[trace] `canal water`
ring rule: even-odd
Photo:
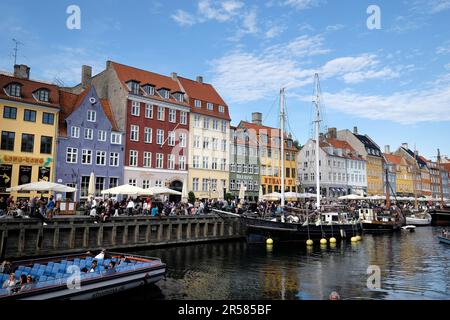
[[[308,249],[303,245],[282,245],[276,243],[272,246],[247,244],[246,241],[203,244],[138,251],[133,253],[159,257],[168,265],[167,278],[156,285],[146,286],[126,293],[126,299],[137,300],[162,299],[260,299],[291,300],[328,299],[331,292],[336,291],[342,299],[450,299],[450,246],[437,242],[436,237],[442,228],[422,227],[412,233],[405,231],[387,235],[364,235],[363,240],[355,244],[348,241],[342,242],[333,247],[316,245],[313,249]],[[377,285],[376,270],[380,270],[379,287]]]

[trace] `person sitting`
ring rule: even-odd
[[[28,275],[26,278],[26,282],[25,286],[21,289],[21,291],[24,290],[31,290],[34,286],[34,284],[33,279],[31,275]]]
[[[127,262],[129,262],[128,258],[127,260],[126,257],[123,255],[121,255],[117,264],[118,266],[122,266],[121,265]]]
[[[20,291],[26,290],[27,282],[27,276],[24,274],[23,273],[20,277],[20,279],[14,290],[15,293],[22,292]]]
[[[98,266],[97,260],[93,260],[92,265],[89,271],[91,273],[98,271],[96,270]]]
[[[156,217],[158,214],[158,209],[156,205],[155,204],[151,210],[151,215],[152,217]]]
[[[116,272],[115,267],[116,263],[113,261],[111,261],[108,266],[106,270],[106,274],[111,274]]]
[[[9,279],[5,280],[2,286],[3,289],[7,289],[10,292],[12,292],[17,283],[16,278],[15,280],[15,275],[14,273],[10,273]]]

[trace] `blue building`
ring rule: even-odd
[[[89,182],[91,173],[94,172],[95,178],[95,195],[100,197],[102,190],[123,184],[124,151],[123,144],[123,133],[118,130],[108,101],[99,98],[93,86],[88,88],[79,94],[75,94],[60,90],[60,98],[61,108],[57,149],[58,153],[56,171],[56,182],[77,188],[77,192],[73,194],[66,194],[67,198],[76,201],[83,201],[87,200]]]

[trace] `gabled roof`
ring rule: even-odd
[[[4,74],[0,74],[0,99],[4,99],[19,102],[27,103],[37,105],[59,108],[59,99],[58,88],[56,85],[44,82],[38,81],[19,78],[15,77],[11,75]],[[21,85],[21,97],[17,97],[9,96],[5,91],[6,87],[11,83],[17,83]],[[40,89],[45,89],[49,90],[49,102],[44,102],[36,99],[33,95],[33,93]]]
[[[179,92],[184,93],[178,82],[170,77],[148,71],[125,65],[115,62],[111,62],[111,65],[114,69],[118,77],[121,82],[123,87],[128,91],[127,82],[132,81],[137,81],[142,85],[149,84],[154,86],[155,90],[166,89],[172,93]],[[171,95],[168,100],[161,97],[156,93],[150,98],[162,101],[168,101],[172,103],[185,106],[189,106],[188,102],[181,102],[175,99]]]
[[[387,161],[388,162],[392,164],[400,165],[401,163],[402,158],[393,154],[389,154],[383,153],[384,156]]]
[[[442,163],[442,167],[444,168],[444,170],[450,173],[450,163],[445,163],[443,165]]]
[[[381,156],[381,151],[379,147],[366,135],[364,135],[354,134],[357,139],[361,141],[366,149],[366,150],[370,148],[371,149],[377,150],[379,152],[379,156],[380,158]],[[368,154],[370,156],[378,156],[378,155]]]
[[[61,109],[59,119],[59,136],[67,136],[67,129],[65,121],[83,102],[86,97],[87,93],[90,91],[90,87],[89,87],[79,94],[76,94],[60,90],[59,93],[61,105]],[[104,112],[112,126],[112,131],[119,131],[116,123],[108,100],[104,99],[100,99],[99,102]]]
[[[357,160],[363,160],[363,158],[362,157],[357,155],[355,150],[345,141],[336,139],[324,138],[320,141],[319,147],[324,148],[332,147],[335,149],[340,149],[344,150],[342,155],[338,155],[333,153],[331,154],[326,150],[324,150],[326,153],[332,156],[337,157],[350,159]]]
[[[262,125],[258,125],[254,123],[251,122],[241,121],[238,126],[239,127],[244,127],[250,130],[255,130],[258,136],[258,142],[260,142],[261,141],[260,136],[261,134],[265,134],[268,136],[267,147],[271,148],[272,142],[272,137],[280,137],[281,131],[280,133],[280,129]],[[288,149],[286,141],[287,137],[285,134],[285,144],[286,150],[297,151],[299,150],[293,145],[293,147]]]
[[[182,87],[186,92],[190,99],[191,112],[207,115],[219,118],[230,121],[229,109],[226,103],[212,85],[207,83],[202,83],[189,79],[182,77],[178,77]],[[203,102],[201,108],[195,107],[195,100],[199,100]],[[210,102],[214,105],[214,110],[208,110],[206,103]],[[219,105],[224,107],[224,113],[218,111],[218,107]]]

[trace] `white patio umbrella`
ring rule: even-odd
[[[273,192],[275,193],[270,193],[263,196],[264,201],[265,200],[272,201],[280,200],[281,198],[281,193]]]
[[[147,189],[143,189],[142,193],[140,194],[145,195],[181,195],[182,197],[182,192],[181,192],[171,189],[164,187],[151,187]]]
[[[259,201],[263,200],[263,192],[262,185],[260,185],[259,190],[259,194],[258,199]]]
[[[91,172],[89,181],[88,190],[88,197],[92,196],[92,198],[95,194],[95,177],[94,172]]]
[[[26,184],[21,185],[7,189],[8,192],[23,191],[49,192],[75,192],[76,188],[69,187],[64,185],[51,182],[41,181],[39,182],[34,182]]]
[[[145,189],[127,184],[105,190],[101,191],[101,194],[106,194],[125,195],[132,195],[136,196],[146,194]]]
[[[187,183],[187,179],[185,179],[183,183],[182,192],[182,202],[183,202],[187,203],[188,201],[188,196]]]
[[[245,187],[244,183],[241,183],[241,185],[239,193],[239,198],[240,202],[243,202],[245,199],[245,193],[247,188]]]
[[[363,200],[368,198],[359,195],[353,194],[348,195],[342,196],[337,199],[341,200]]]
[[[295,200],[299,199],[301,194],[300,193],[292,192],[286,192],[285,194],[285,198],[288,199],[295,199]]]

